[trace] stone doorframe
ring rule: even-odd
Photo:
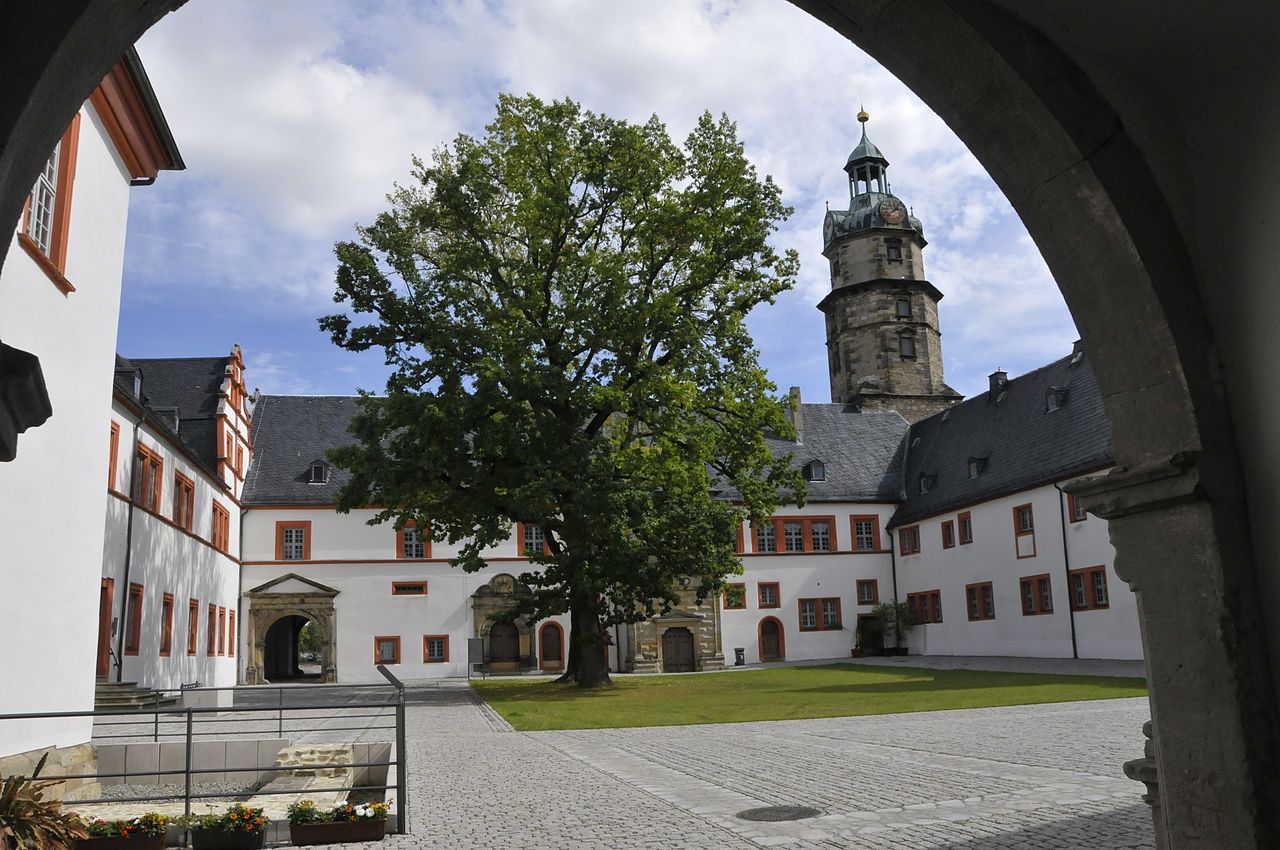
[[[693,663],[695,672],[704,669],[699,646],[699,627],[705,624],[702,618],[677,609],[668,615],[653,619],[656,628],[657,650],[656,668],[659,673],[665,670],[665,661],[663,643],[666,632],[673,628],[686,628],[693,638]]]
[[[248,602],[246,639],[248,654],[243,683],[250,685],[265,684],[264,667],[265,639],[270,626],[283,617],[294,615],[303,617],[315,625],[320,632],[322,644],[321,659],[321,683],[336,683],[336,615],[334,599],[340,591],[290,572],[244,593]],[[308,590],[277,592],[271,589],[287,581],[295,581],[310,586]]]
[[[486,584],[477,589],[471,596],[474,634],[483,640],[485,665],[490,664],[490,632],[492,627],[514,603],[518,597],[532,595],[531,590],[510,574],[504,573],[495,576]],[[524,615],[510,620],[517,628],[519,637],[519,666],[526,669],[537,668],[538,656],[532,624]]]

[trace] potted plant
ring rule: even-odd
[[[75,845],[78,850],[163,850],[166,834],[170,821],[170,817],[154,812],[148,812],[136,818],[112,820],[94,819],[86,824],[88,837],[77,840]]]
[[[353,842],[380,841],[385,835],[389,806],[386,802],[356,803],[343,802],[331,808],[320,809],[312,800],[302,800],[291,804],[288,810],[291,843],[298,846],[307,846]]]
[[[895,647],[887,652],[896,655],[907,655],[907,650],[902,645],[902,635],[912,629],[915,624],[910,607],[902,600],[892,602],[880,602],[873,607],[872,614],[879,623],[882,634],[893,633],[895,640]]]
[[[193,850],[258,850],[263,847],[268,819],[261,808],[251,808],[237,802],[220,814],[191,815],[175,821],[184,828],[190,830]]]
[[[7,850],[68,850],[77,839],[85,838],[87,833],[80,818],[73,813],[62,813],[59,801],[43,799],[43,792],[58,781],[35,781],[47,760],[47,753],[40,760],[30,777],[14,774],[0,780],[0,848]]]

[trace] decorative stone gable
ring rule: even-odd
[[[682,672],[723,669],[724,665],[721,631],[720,594],[714,594],[699,604],[695,589],[682,591],[677,607],[667,613],[629,627],[627,646],[631,649],[627,662],[627,672]],[[692,644],[690,656],[684,656],[686,639]],[[691,639],[685,637],[686,631]]]

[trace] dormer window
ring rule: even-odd
[[[900,356],[905,359],[914,359],[916,356],[916,347],[914,335],[909,333],[905,333],[898,336],[898,345]]]
[[[986,471],[988,464],[988,458],[982,457],[971,457],[968,462],[968,476],[972,479],[978,477]]]
[[[802,470],[802,474],[805,481],[825,481],[825,465],[822,461],[815,459],[806,464]]]
[[[929,492],[936,480],[936,475],[922,474],[919,483],[919,492],[922,494]]]
[[[911,304],[909,298],[903,297],[896,298],[896,317],[910,319],[912,316]]]
[[[1052,412],[1061,408],[1065,403],[1067,399],[1068,391],[1067,387],[1057,387],[1051,386],[1046,393],[1046,412]]]
[[[323,484],[327,483],[329,468],[325,462],[321,461],[315,461],[311,463],[309,470],[309,478],[308,480],[310,484]]]

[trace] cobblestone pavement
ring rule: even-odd
[[[1148,809],[1140,803],[1141,786],[1122,777],[1120,763],[1142,753],[1141,723],[1149,716],[1144,698],[889,716],[637,729],[516,733],[459,683],[416,694],[409,712],[411,835],[388,837],[384,847],[435,850],[527,849],[634,850],[664,848],[786,848],[796,850],[947,848],[954,850],[1113,850],[1154,847]],[[824,811],[820,817],[785,823],[748,822],[734,816],[743,809],[776,804],[808,805]]]

